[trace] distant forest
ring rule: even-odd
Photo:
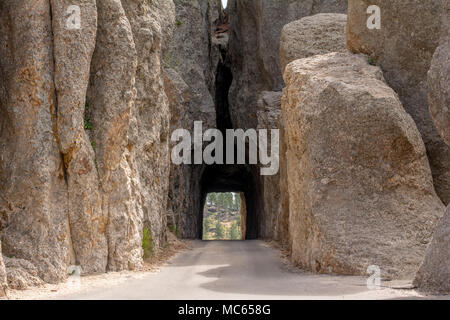
[[[240,211],[241,199],[238,193],[209,193],[206,200],[204,209],[203,220],[203,240],[241,240],[241,220]]]

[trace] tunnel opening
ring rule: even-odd
[[[226,192],[224,193],[207,193],[203,211],[203,233],[202,240],[206,241],[217,240],[222,240],[233,241],[245,239],[245,228],[242,228],[241,222],[246,220],[245,217],[245,206],[240,203],[245,201],[245,197],[243,194],[235,192]]]
[[[199,214],[200,219],[199,224],[200,228],[199,233],[199,238],[203,239],[203,210],[209,193],[220,193],[233,192],[241,194],[245,208],[245,214],[242,219],[241,224],[243,230],[243,239],[248,240],[257,239],[259,236],[259,226],[258,221],[263,209],[262,204],[262,196],[258,189],[258,183],[260,182],[255,179],[257,170],[249,165],[212,165],[206,167],[202,175],[201,182],[201,211]]]

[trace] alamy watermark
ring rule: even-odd
[[[369,14],[370,15],[367,21],[367,28],[370,30],[377,29],[377,30],[381,29],[381,10],[379,6],[375,5],[372,5],[367,8],[367,14]]]
[[[381,288],[381,268],[376,265],[372,265],[368,267],[366,272],[369,276],[366,282],[368,290],[380,290]]]
[[[79,6],[77,5],[71,5],[67,8],[66,13],[66,28],[69,30],[79,30],[81,27],[81,10]]]
[[[81,266],[73,265],[72,265],[67,268],[68,277],[67,284],[67,286],[70,288],[79,288],[81,285],[81,275],[82,271]]]
[[[177,144],[173,147],[171,155],[172,163],[177,165],[204,164],[210,165],[217,164],[238,165],[248,164],[252,165],[261,164],[260,174],[264,176],[276,175],[279,170],[279,129],[273,129],[269,130],[265,129],[256,130],[252,129],[245,131],[241,129],[226,129],[225,138],[222,132],[217,129],[209,129],[204,132],[202,121],[196,121],[194,124],[194,138],[187,129],[178,129],[173,132],[171,137],[171,141]],[[270,130],[270,145],[268,142],[268,134]],[[204,148],[205,142],[209,144]]]

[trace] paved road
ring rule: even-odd
[[[159,273],[147,274],[138,279],[132,278],[124,282],[107,287],[94,288],[61,296],[57,294],[51,298],[62,299],[216,299],[365,299],[395,299],[412,297],[416,295],[414,291],[396,290],[385,288],[373,291],[367,289],[365,279],[358,277],[348,277],[321,275],[314,275],[300,271],[289,271],[282,262],[278,251],[270,248],[262,241],[248,241],[226,242],[219,241],[207,242],[196,241],[193,245],[193,249],[182,253],[171,260]]]

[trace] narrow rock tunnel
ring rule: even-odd
[[[246,205],[246,228],[245,239],[250,240],[259,238],[259,220],[263,209],[261,193],[259,191],[254,168],[247,165],[211,165],[206,168],[201,178],[201,203],[199,215],[200,223],[199,238],[201,238],[203,222],[203,209],[205,200],[208,193],[213,192],[240,192],[244,193]]]
[[[245,239],[257,239],[259,236],[259,227],[258,219],[264,210],[263,205],[262,193],[260,189],[259,171],[256,165],[222,164],[216,164],[205,166],[200,181],[200,207],[198,226],[198,234],[201,239],[203,232],[203,209],[207,194],[213,192],[241,192],[245,195],[246,214]],[[221,131],[224,136],[227,129],[238,129],[233,127],[229,107],[229,93],[233,78],[231,70],[228,64],[227,50],[221,47],[221,54],[222,58],[217,67],[215,87],[216,127]],[[224,159],[226,159],[226,148],[224,148]]]

